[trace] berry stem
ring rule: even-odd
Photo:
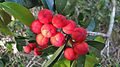
[[[99,35],[105,37],[109,38],[107,37],[110,37],[106,34],[98,32],[87,31],[88,35],[94,36],[98,36]]]

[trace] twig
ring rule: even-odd
[[[116,1],[114,0],[112,0],[112,12],[110,17],[110,21],[109,28],[107,34],[108,36],[109,34],[109,38],[111,36],[114,23],[115,14],[116,6]]]
[[[104,49],[101,51],[102,56],[104,51],[107,47],[107,55],[109,58],[109,46],[110,38],[112,33],[114,22],[115,15],[116,5],[116,0],[111,0],[112,2],[112,10],[110,18],[110,22],[108,32],[107,33],[108,37],[106,41]]]
[[[26,66],[27,67],[31,66],[30,65],[36,57],[35,55],[29,62]]]
[[[48,60],[45,60],[42,65],[41,67],[45,66],[44,65],[47,61]]]
[[[98,36],[99,35],[104,37],[108,37],[108,35],[103,33],[97,32],[87,31],[88,35],[94,36]]]

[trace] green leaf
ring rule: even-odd
[[[102,36],[98,36],[93,40],[96,41],[103,43],[105,42],[104,38]]]
[[[88,31],[93,31],[95,28],[95,24],[96,26],[94,19],[92,19],[89,24],[87,28]]]
[[[34,18],[31,12],[26,8],[16,3],[10,2],[3,2],[5,3],[0,3],[0,7],[4,8],[5,10],[6,11],[12,15],[19,20],[24,24],[30,26],[31,22],[35,19]]]
[[[13,35],[13,33],[6,27],[2,27],[1,29],[0,27],[0,32],[1,32],[7,35]]]
[[[77,66],[75,67],[83,67],[85,63],[85,58],[87,57],[83,56],[80,56],[77,60]]]
[[[115,22],[120,23],[119,20],[120,22],[120,15],[116,15],[115,18],[116,19]]]
[[[72,62],[72,63],[70,67],[76,67],[77,61],[75,60],[73,61]]]
[[[78,21],[82,21],[84,18],[84,17],[83,13],[79,13],[78,18],[77,17]]]
[[[8,51],[12,51],[12,44],[11,43],[7,43],[7,45],[6,46]]]
[[[8,54],[3,54],[2,58],[1,58],[4,64],[8,63],[10,60],[10,58]]]
[[[120,64],[118,63],[116,63],[116,67],[120,67]]]
[[[26,44],[26,43],[25,39],[23,39],[15,38],[17,45],[16,46],[18,50],[18,51],[22,51],[23,50],[23,46],[27,45]]]
[[[2,60],[0,60],[0,67],[4,67],[4,64]]]
[[[50,55],[54,53],[57,49],[57,48],[53,46],[50,46],[42,51],[43,53],[41,56],[41,57],[45,57]]]
[[[11,20],[11,16],[3,10],[1,8],[0,11],[0,32],[1,32],[7,35],[12,35],[12,32],[8,29],[7,25],[9,24]]]
[[[62,15],[63,10],[65,7],[67,3],[67,0],[55,0],[56,11],[57,9],[58,13],[61,13]]]
[[[53,11],[54,9],[54,0],[45,0],[47,4],[49,9]]]
[[[76,4],[77,2],[77,0],[67,0],[67,3],[65,7],[62,12],[63,12],[63,15],[68,15],[69,14],[74,13]]]
[[[70,67],[70,61],[64,58],[62,59],[61,59],[55,63],[53,67]]]
[[[79,56],[79,58],[78,59],[73,61],[71,65],[71,67],[84,67],[85,61],[86,56]]]
[[[1,8],[0,10],[0,16],[2,23],[0,23],[0,25],[4,26],[3,27],[8,25],[9,22],[10,24],[11,20],[11,16],[3,10]]]
[[[95,56],[99,58],[101,58],[101,54],[100,56],[101,52],[101,51],[91,46],[89,46],[89,54],[93,54]]]
[[[85,41],[89,44],[88,45],[93,47],[99,50],[102,50],[105,46],[105,44],[97,41]]]
[[[48,6],[46,2],[46,0],[41,0],[42,3],[45,8],[48,8]]]
[[[85,66],[83,67],[94,67],[95,64],[99,62],[98,61],[95,56],[87,55],[86,54]]]
[[[60,56],[65,46],[64,44],[63,46],[59,47],[55,53],[53,55],[43,66],[44,67],[52,67],[53,64],[54,66],[55,61],[57,61],[59,57],[59,54]]]
[[[97,7],[100,11],[100,9],[104,8],[105,4],[106,4],[106,0],[100,0],[98,4],[97,3]]]

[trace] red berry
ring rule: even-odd
[[[51,39],[50,40],[52,45],[58,47],[59,47],[63,45],[65,41],[65,36],[60,32],[58,32],[55,36],[51,37]]]
[[[74,49],[75,53],[80,54],[78,55],[83,55],[87,54],[88,50],[89,52],[88,44],[85,42],[81,42],[83,43],[75,43],[74,45]]]
[[[42,9],[44,10],[40,10],[38,14],[38,17],[39,21],[45,24],[46,23],[50,23],[52,21],[52,17],[53,17],[52,11],[51,11],[47,9]]]
[[[57,28],[61,28],[67,25],[67,22],[65,21],[67,21],[65,17],[66,16],[60,15],[62,14],[58,14],[54,16],[52,20],[52,24]]]
[[[28,45],[33,49],[37,47],[36,43],[29,43]]]
[[[49,37],[47,38],[54,36],[56,33],[56,28],[51,24],[46,24],[42,26],[41,31],[41,32],[44,37]]]
[[[76,23],[75,22],[71,20],[67,20],[68,24],[64,27],[63,26],[63,31],[67,34],[72,34],[72,33],[76,26]]]
[[[72,37],[75,41],[79,42],[83,42],[86,38],[87,32],[84,28],[80,27],[79,28],[75,28],[72,34]]]
[[[78,58],[78,56],[74,51],[72,48],[66,48],[64,51],[64,57],[69,60],[74,60]]]
[[[36,33],[37,34],[41,33],[41,31],[42,23],[38,20],[34,20],[32,23],[30,28],[32,32]]]
[[[48,47],[48,44],[44,44],[43,46],[39,46],[43,49],[44,49]]]
[[[49,42],[49,38],[45,37],[41,34],[38,34],[36,37],[36,42],[37,42],[39,46],[44,46],[45,45]]]
[[[34,55],[37,56],[42,54],[41,50],[43,49],[40,48],[34,48]]]
[[[28,45],[23,47],[24,52],[29,54],[31,52],[32,48]]]

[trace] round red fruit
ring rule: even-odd
[[[46,24],[42,26],[41,31],[42,35],[49,38],[50,37],[54,36],[56,33],[56,28],[51,24]]]
[[[64,28],[63,26],[63,31],[67,34],[72,34],[72,33],[76,26],[76,23],[75,22],[71,20],[67,20],[67,24],[68,23]]]
[[[41,34],[38,34],[36,37],[36,42],[37,42],[39,46],[44,46],[45,45],[49,42],[49,38],[45,37]]]
[[[65,17],[66,16],[60,15],[62,14],[58,14],[54,16],[52,20],[52,24],[57,28],[61,28],[67,25],[67,22],[65,21],[67,21]]]
[[[85,42],[81,42],[83,43],[75,43],[74,45],[74,49],[75,53],[80,54],[78,55],[83,55],[87,54],[88,50],[89,52],[88,44]]]
[[[36,43],[29,43],[28,45],[33,49],[37,47]]]
[[[74,60],[78,58],[78,56],[74,51],[72,48],[66,48],[64,51],[64,57],[69,60]]]
[[[87,33],[87,32],[84,28],[80,27],[79,28],[75,28],[72,34],[72,38],[76,41],[78,42],[82,42],[86,39]]]
[[[27,46],[23,46],[23,48],[24,52],[29,54],[31,52],[32,48],[28,45]]]
[[[63,34],[60,32],[59,31],[56,35],[50,38],[51,44],[54,46],[59,47],[63,45],[65,41],[65,37],[64,34]]]
[[[40,48],[34,48],[34,55],[37,56],[42,54],[41,50],[43,49]]]
[[[44,10],[40,10],[38,14],[38,18],[40,22],[45,23],[43,24],[50,23],[52,21],[52,17],[53,17],[52,11],[51,11],[47,9],[42,9]]]
[[[41,33],[41,31],[42,23],[38,20],[34,20],[31,25],[30,27],[31,31],[37,34]]]
[[[48,44],[44,44],[43,46],[39,46],[43,49],[44,49],[48,47]]]

